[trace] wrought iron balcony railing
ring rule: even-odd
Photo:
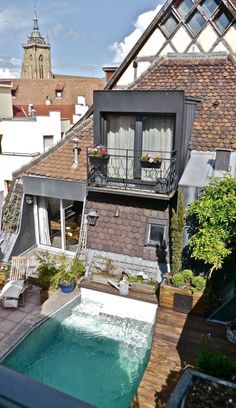
[[[146,190],[153,192],[167,194],[174,190],[176,187],[177,182],[176,171],[176,151],[169,152],[165,151],[154,152],[142,151],[142,154],[133,151],[128,149],[114,149],[108,148],[107,150],[108,154],[103,157],[89,156],[89,149],[87,152],[87,165],[88,185],[93,186],[125,189]],[[141,160],[142,156],[149,155],[153,157],[159,157],[161,160]]]

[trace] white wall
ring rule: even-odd
[[[6,187],[3,182],[7,180],[12,180],[12,173],[24,165],[31,161],[33,157],[29,156],[38,152],[43,153],[44,146],[43,145],[43,136],[53,136],[53,144],[55,144],[61,140],[61,121],[60,112],[50,112],[49,116],[39,116],[35,119],[29,118],[6,120],[0,120],[0,134],[3,134],[1,146],[2,150],[2,154],[0,154],[0,191],[4,189],[4,195],[7,195]],[[9,155],[3,153],[13,153]]]

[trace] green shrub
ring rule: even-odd
[[[206,279],[202,276],[196,276],[192,278],[192,283],[193,289],[195,289],[197,291],[203,291],[205,289],[206,283]]]
[[[84,273],[84,264],[77,258],[70,258],[65,255],[60,255],[62,256],[57,257],[56,263],[57,271],[55,275],[53,277],[52,282],[55,287],[57,287],[59,283],[69,284],[75,282],[78,277],[83,275]]]
[[[193,277],[193,273],[192,270],[188,269],[186,269],[182,271],[182,275],[184,279],[184,282],[187,283],[191,281]]]
[[[207,347],[205,347],[198,357],[196,363],[197,368],[205,374],[214,376],[222,379],[227,381],[236,382],[236,364],[230,362],[230,361],[227,357],[223,355],[218,352],[211,350]]]
[[[55,256],[51,255],[46,251],[41,251],[43,252],[36,253],[37,266],[36,271],[38,274],[38,280],[39,284],[42,289],[48,290],[51,285],[53,286],[53,281],[54,277],[58,271],[57,272],[56,261]]]
[[[182,273],[176,273],[172,276],[171,280],[172,278],[172,284],[177,287],[179,287],[183,286],[185,282]]]

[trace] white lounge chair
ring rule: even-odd
[[[17,308],[20,297],[22,298],[24,305],[24,295],[27,289],[29,289],[30,285],[23,280],[13,280],[15,281],[10,281],[6,283],[0,293],[0,299],[2,300],[2,304],[4,308]]]

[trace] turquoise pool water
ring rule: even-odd
[[[10,355],[6,357],[2,364],[34,379],[80,399],[100,408],[128,408],[138,386],[149,359],[153,327],[150,323],[146,323],[136,320],[107,315],[102,313],[99,303],[86,299],[82,302],[62,310],[52,317],[26,337],[21,344],[17,346]]]

